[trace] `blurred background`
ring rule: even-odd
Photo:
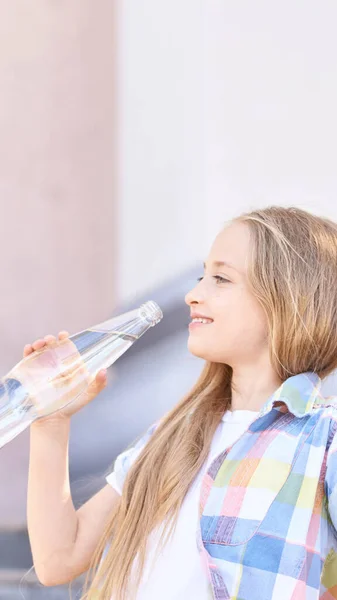
[[[337,220],[337,39],[335,33],[337,6],[333,0],[271,3],[266,0],[169,0],[36,0],[32,1],[2,0],[0,8],[0,136],[1,276],[0,363],[2,376],[21,359],[24,344],[66,328],[71,334],[152,299],[160,303],[165,319],[139,341],[109,371],[109,385],[93,402],[73,418],[70,451],[71,485],[76,506],[102,486],[115,458],[146,427],[180,400],[197,378],[203,362],[187,353],[189,312],[183,297],[202,273],[202,263],[216,234],[227,220],[244,211],[273,204],[294,205]],[[26,530],[26,501],[29,437],[28,430],[0,450],[0,598],[68,598],[68,590],[38,587],[29,569],[32,564]],[[336,394],[337,382],[334,374],[322,384],[327,395]]]

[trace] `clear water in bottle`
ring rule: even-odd
[[[111,366],[111,358],[113,354],[114,363],[121,355],[125,353],[138,338],[138,336],[128,334],[123,332],[107,331],[99,331],[92,329],[88,329],[71,337],[71,340],[75,345],[79,353],[86,362],[87,368],[92,372]]]

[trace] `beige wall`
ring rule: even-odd
[[[114,27],[114,4],[113,0],[57,2],[36,0],[27,4],[17,0],[3,0],[1,4],[0,33],[0,198],[1,205],[0,266],[2,296],[0,326],[0,374],[4,374],[21,356],[23,344],[49,333],[65,328],[73,332],[107,318],[114,309],[115,300],[114,279],[116,250],[115,209],[115,152],[114,69],[116,50]]]
[[[122,297],[129,299],[141,291],[150,295],[151,287],[186,270],[193,262],[201,263],[209,249],[209,244],[226,219],[257,206],[272,204],[293,204],[337,219],[337,119],[336,115],[337,95],[336,75],[337,37],[335,33],[337,4],[332,0],[323,3],[286,0],[282,2],[222,0],[171,0],[165,3],[154,0],[120,0],[119,103],[121,107],[120,150],[120,239],[119,284]]]
[[[204,231],[208,208],[205,204],[205,149],[204,78],[205,74],[203,25],[206,0],[172,0],[165,2],[154,0],[119,0],[119,48],[118,91],[120,132],[119,151],[119,208],[120,250],[118,282],[121,298],[128,301],[147,293],[150,299],[152,289],[178,276],[206,252],[207,240]]]

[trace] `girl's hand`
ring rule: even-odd
[[[106,370],[100,370],[94,379],[87,381],[87,385],[85,391],[81,392],[73,402],[69,396],[69,404],[47,416],[43,416],[37,419],[33,424],[40,425],[45,422],[52,423],[62,420],[68,420],[74,414],[96,397],[107,385],[107,379]],[[66,331],[60,331],[58,335],[58,341],[54,335],[47,335],[43,338],[41,338],[30,344],[24,345],[23,356],[25,358],[40,350],[50,347],[55,347],[55,342],[60,341],[64,342],[61,346],[66,348],[68,344],[74,345],[70,339],[67,344],[67,340],[70,334]],[[55,385],[61,385],[65,383],[65,378],[71,378],[72,374],[70,370],[65,375],[61,375]],[[81,389],[83,386],[83,381],[85,378],[85,367],[83,368],[81,377],[77,366],[76,376],[79,377]],[[76,394],[76,386],[71,390],[70,394]],[[73,347],[69,355],[74,353]]]

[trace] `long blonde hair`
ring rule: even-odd
[[[232,369],[228,364],[206,363],[200,377],[188,394],[164,416],[151,438],[128,472],[121,497],[93,557],[86,584],[85,600],[129,600],[134,597],[140,582],[145,562],[148,536],[155,527],[162,524],[163,528],[160,544],[166,542],[174,532],[180,507],[189,488],[207,457],[213,436],[224,412],[231,403]],[[251,258],[247,273],[252,292],[264,309],[268,326],[271,365],[282,382],[289,377],[307,371],[314,371],[323,379],[337,367],[337,225],[329,219],[313,215],[299,208],[272,206],[238,216],[231,221],[245,223],[249,228],[251,239]],[[131,577],[131,568],[137,554],[139,562],[135,581]],[[108,551],[102,562],[102,555],[105,547]],[[128,589],[132,579],[132,589]]]

